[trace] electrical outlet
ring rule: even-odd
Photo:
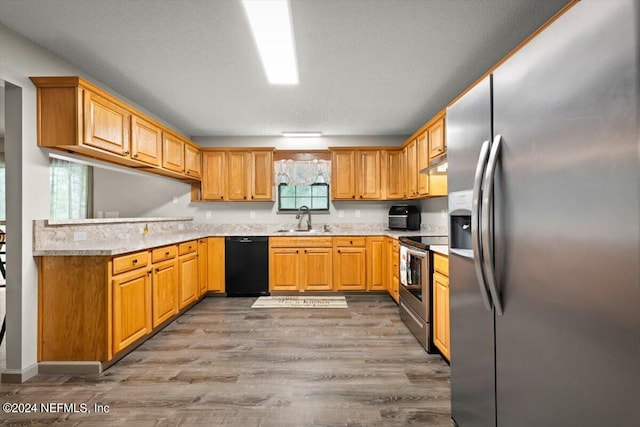
[[[176,197],[174,196],[172,200],[174,204],[177,204],[178,202],[178,197]]]
[[[361,211],[359,210],[355,210],[355,216],[356,218],[360,218],[361,216]]]
[[[447,215],[447,211],[443,209],[442,208],[440,215],[442,219],[446,219]]]
[[[210,219],[212,218],[212,214],[211,211],[207,211],[206,214],[206,219]]]
[[[250,211],[250,219],[254,219],[256,218],[256,214],[255,211]]]
[[[86,232],[74,232],[74,241],[84,241],[87,239],[87,235]]]
[[[344,218],[344,210],[339,210],[338,213],[338,217],[340,218]]]

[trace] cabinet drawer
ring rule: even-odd
[[[152,263],[155,263],[169,259],[171,259],[175,257],[177,253],[177,246],[175,245],[168,246],[159,248],[152,250]]]
[[[194,240],[185,242],[179,244],[178,249],[178,255],[182,255],[196,251],[198,246],[196,240]]]
[[[449,275],[449,262],[448,257],[435,253],[434,256],[434,271],[438,272],[443,275],[448,277]]]
[[[271,247],[295,247],[299,248],[322,247],[332,247],[332,237],[271,237],[269,240]]]
[[[149,259],[149,251],[145,251],[116,257],[113,258],[113,274],[116,275],[120,273],[136,269],[136,268],[145,267],[148,265]]]
[[[333,240],[334,245],[340,247],[365,247],[365,237],[334,237]]]

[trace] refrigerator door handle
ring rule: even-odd
[[[486,283],[483,268],[483,246],[481,243],[480,221],[481,213],[481,208],[480,201],[482,193],[482,180],[490,150],[490,141],[486,140],[482,144],[475,173],[473,189],[471,216],[471,234],[474,265],[482,299],[486,309],[492,311],[492,305]]]
[[[482,241],[483,262],[485,277],[497,315],[503,316],[503,309],[499,293],[497,287],[497,283],[494,266],[493,241],[491,222],[493,214],[494,177],[495,173],[502,141],[502,135],[496,135],[492,144],[488,162],[484,175],[483,183],[481,212],[482,232],[481,243]]]

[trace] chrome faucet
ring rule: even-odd
[[[296,215],[296,219],[300,220],[302,215],[302,212],[304,209],[307,215],[307,231],[310,231],[312,228],[311,217],[311,213],[309,207],[305,205],[301,206],[300,207]]]

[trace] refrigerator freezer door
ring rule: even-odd
[[[503,136],[501,166],[496,175],[494,243],[498,284],[502,292],[504,316],[496,317],[497,426],[603,426],[640,425],[640,217],[639,68],[640,2],[631,0],[611,1],[581,1],[493,73],[494,132]],[[456,372],[453,358],[461,352],[452,330],[452,375]]]
[[[451,252],[450,257],[450,309],[452,417],[459,426],[495,426],[494,325],[494,316],[492,311],[487,311],[482,300],[473,260]],[[448,109],[446,125],[449,170],[448,175],[449,192],[473,189],[474,175],[483,142],[491,139],[491,79],[487,78],[478,84]]]

